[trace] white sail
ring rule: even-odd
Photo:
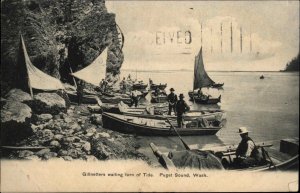
[[[108,49],[106,48],[91,64],[84,68],[74,73],[71,73],[71,75],[88,83],[90,83],[96,86],[99,86],[100,81],[106,77],[106,63],[107,59]]]
[[[29,86],[32,88],[43,90],[53,90],[64,89],[64,87],[60,80],[49,75],[40,70],[33,65],[28,55],[24,41],[22,35],[21,38],[21,49],[22,47],[21,54],[23,51],[23,56],[20,57],[24,57],[28,76],[29,78]],[[25,82],[21,83],[19,84],[25,84],[23,83]],[[18,64],[21,65],[25,65],[23,64]]]

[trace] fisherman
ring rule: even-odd
[[[108,83],[105,79],[102,79],[99,85],[101,90],[101,92],[106,92],[107,87]]]
[[[131,102],[130,107],[134,104],[136,108],[138,105],[139,97],[140,97],[142,93],[136,89],[133,89],[131,93]]]
[[[172,110],[174,110],[174,114],[176,115],[176,103],[178,100],[177,95],[173,92],[175,91],[174,88],[171,88],[170,91],[171,92],[167,97],[168,102],[169,104],[169,108],[168,115],[171,115]]]
[[[84,87],[84,82],[80,80],[78,83],[76,91],[77,91],[78,106],[81,105],[83,97],[84,91],[83,93]]]
[[[129,74],[127,78],[128,81],[131,81],[131,75]]]
[[[247,128],[245,127],[240,127],[238,132],[240,135],[242,139],[237,148],[236,153],[236,157],[238,157],[234,160],[234,164],[238,167],[244,168],[258,164],[262,161],[262,157],[256,146],[254,142],[248,135],[249,132]]]
[[[123,94],[126,93],[126,81],[124,76],[123,79],[120,84],[121,89]]]
[[[155,89],[155,91],[154,95],[157,96],[159,96],[160,90],[158,87]]]
[[[177,118],[178,127],[181,128],[183,127],[183,114],[188,111],[190,110],[190,108],[184,100],[183,101],[184,95],[181,93],[179,96],[179,100],[176,104],[176,108]]]
[[[153,83],[153,80],[150,78],[149,77],[149,81],[150,87]]]

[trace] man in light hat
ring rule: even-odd
[[[174,110],[174,114],[176,115],[176,109],[175,105],[176,107],[176,102],[178,101],[177,96],[174,92],[175,91],[174,88],[171,88],[170,91],[171,92],[167,97],[168,102],[169,104],[169,108],[168,115],[171,115],[172,110]]]
[[[190,108],[184,100],[183,101],[184,95],[182,93],[179,95],[179,99],[180,99],[176,104],[177,121],[178,125],[179,128],[182,128],[183,124],[183,114],[188,111],[190,110]]]
[[[239,166],[245,168],[243,167],[247,167],[255,165],[259,163],[262,159],[262,157],[259,152],[254,142],[248,135],[249,132],[247,128],[245,127],[240,127],[238,131],[242,139],[238,146],[237,150],[236,151],[236,155],[237,157],[234,162]]]

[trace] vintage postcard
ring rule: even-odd
[[[299,191],[299,1],[250,1],[140,0],[1,0],[1,192],[186,192]]]

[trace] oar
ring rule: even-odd
[[[261,147],[264,154],[265,152],[266,157],[267,156],[271,163],[274,167],[276,169],[277,169],[275,164],[274,163],[266,150],[262,147]]]
[[[190,148],[183,140],[177,131],[168,118],[166,118],[167,122],[171,125],[171,127],[175,132],[178,136],[186,149],[189,150],[190,150]]]

